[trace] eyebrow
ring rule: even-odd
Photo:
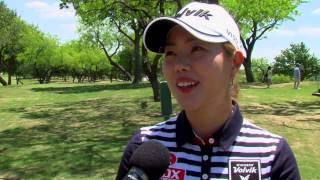
[[[187,43],[195,41],[198,41],[198,39],[192,37],[190,38],[189,38],[184,42]],[[164,46],[165,47],[169,46],[173,46],[176,44],[171,42],[166,42]]]

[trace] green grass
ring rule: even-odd
[[[139,127],[153,124],[163,120],[160,114],[160,104],[153,102],[151,88],[146,84],[135,86],[124,83],[113,83],[103,82],[92,84],[77,84],[57,82],[50,84],[40,85],[30,79],[22,86],[0,87],[0,178],[45,179],[114,179],[123,150],[128,140]],[[287,138],[297,158],[302,175],[304,179],[320,179],[318,171],[320,164],[317,160],[320,155],[320,147],[317,143],[320,135],[320,97],[310,96],[317,88],[315,83],[307,83],[303,82],[301,90],[292,90],[292,84],[273,85],[271,89],[266,89],[262,86],[246,85],[242,86],[239,103],[244,114],[247,118],[259,125]],[[174,103],[174,110],[178,111],[177,103]]]
[[[318,138],[320,135],[320,97],[310,95],[319,88],[318,83],[314,82],[302,82],[301,89],[297,90],[293,89],[293,83],[274,85],[269,89],[268,89],[263,86],[251,86],[245,85],[241,90],[240,99],[240,106],[245,117],[251,120],[256,124],[269,130],[285,137],[288,141],[296,156],[300,170],[303,179],[320,179],[320,174],[318,170],[320,163],[318,160],[320,156],[320,147]]]

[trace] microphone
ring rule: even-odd
[[[170,154],[167,148],[160,143],[154,140],[151,140],[144,143],[137,148],[130,159],[129,163],[129,167],[131,167],[128,173],[124,178],[123,180],[158,180],[166,171],[170,164]]]

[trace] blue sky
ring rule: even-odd
[[[267,38],[257,41],[253,54],[253,58],[266,57],[271,63],[274,57],[280,54],[281,50],[288,48],[291,43],[295,43],[304,42],[313,54],[320,58],[320,0],[310,0],[309,2],[301,5],[298,9],[301,14],[295,18],[295,21],[286,21],[277,29],[266,34]],[[4,0],[8,7],[16,11],[20,17],[27,22],[38,26],[42,31],[58,37],[62,43],[70,40],[75,39],[79,36],[77,32],[77,19],[74,11],[72,8],[60,10],[58,0]]]

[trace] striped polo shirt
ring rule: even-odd
[[[187,180],[212,179],[237,179],[241,180],[266,179],[300,179],[300,176],[295,158],[288,144],[285,139],[256,126],[243,118],[237,105],[235,103],[233,115],[218,132],[214,133],[211,137],[205,140],[200,140],[195,135],[183,110],[178,116],[156,125],[142,128],[135,134],[128,144],[121,161],[117,177],[119,180],[127,174],[129,168],[128,163],[132,153],[142,143],[151,139],[158,141],[168,148],[170,152],[170,165],[166,172],[161,179],[164,180],[172,180],[183,179]]]

